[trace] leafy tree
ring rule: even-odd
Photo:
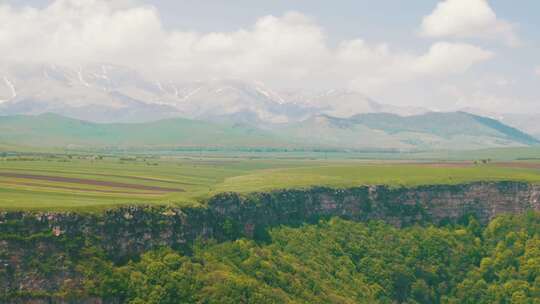
[[[214,242],[198,243],[189,257],[167,248],[147,252],[137,261],[121,266],[114,266],[97,247],[87,246],[75,250],[77,258],[70,257],[84,280],[76,291],[130,304],[151,303],[398,303],[444,303],[448,304],[489,303],[515,303],[540,304],[540,213],[531,213],[521,216],[501,216],[484,227],[472,218],[462,225],[452,226],[416,226],[400,229],[378,221],[364,223],[352,222],[337,218],[297,228],[281,227],[268,231],[269,241],[264,243],[243,239],[218,244]],[[67,282],[63,293],[70,294],[73,283]]]

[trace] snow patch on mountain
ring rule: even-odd
[[[96,64],[74,68],[51,65],[45,66],[18,66],[3,72],[11,78],[0,79],[0,98],[5,99],[0,109],[0,113],[21,114],[51,112],[59,114],[76,113],[77,118],[93,121],[102,121],[104,116],[115,121],[114,116],[104,115],[106,111],[117,113],[119,120],[144,120],[144,111],[153,113],[152,117],[170,117],[175,115],[187,118],[211,120],[224,117],[257,123],[284,123],[304,120],[314,115],[324,114],[339,117],[349,117],[356,114],[385,112],[403,115],[411,115],[427,112],[427,109],[399,107],[377,103],[359,92],[342,89],[335,89],[318,92],[297,89],[289,90],[273,90],[261,82],[232,79],[213,79],[206,81],[176,82],[172,79],[149,79],[132,69],[112,64]]]
[[[2,78],[4,83],[7,87],[9,91],[7,92],[8,94],[11,93],[11,96],[6,96],[6,98],[1,98],[2,96],[0,95],[0,102],[4,102],[8,101],[17,97],[17,91],[13,82],[9,80],[7,76],[3,76],[3,78]]]

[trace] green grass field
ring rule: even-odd
[[[0,210],[25,210],[29,209],[52,210],[99,210],[120,204],[157,204],[196,205],[205,199],[220,192],[234,191],[242,193],[289,188],[303,188],[314,186],[347,187],[369,184],[409,185],[432,184],[450,184],[479,181],[515,180],[540,183],[540,162],[495,163],[488,165],[474,165],[470,163],[407,163],[394,161],[336,160],[290,159],[260,159],[213,157],[194,157],[128,158],[110,157],[96,159],[51,155],[35,157],[12,157],[0,158]]]

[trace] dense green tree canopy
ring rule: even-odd
[[[109,298],[119,298],[128,303],[375,303],[540,303],[540,214],[531,213],[523,216],[505,216],[495,219],[484,228],[473,219],[461,226],[396,228],[381,222],[358,223],[337,219],[297,228],[283,227],[270,230],[271,241],[263,243],[243,239],[232,242],[198,244],[190,257],[166,248],[146,253],[140,260],[117,268],[95,253],[87,252],[94,258],[84,260],[79,267],[85,274],[86,292]]]

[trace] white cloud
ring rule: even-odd
[[[537,76],[540,76],[540,66],[536,68],[534,72]]]
[[[314,20],[299,13],[292,12],[280,17],[268,16],[260,18],[253,27],[231,32],[199,33],[186,31],[163,29],[158,11],[150,6],[133,5],[129,0],[57,0],[44,9],[25,8],[20,9],[0,4],[0,66],[20,63],[29,64],[52,64],[77,66],[102,62],[125,65],[159,77],[177,80],[187,80],[211,78],[226,78],[255,79],[279,86],[299,86],[310,87],[350,85],[367,92],[383,89],[393,83],[413,81],[427,77],[443,77],[467,72],[472,66],[491,58],[493,54],[476,46],[460,43],[438,42],[423,54],[394,49],[386,44],[371,44],[360,39],[343,41],[335,48],[327,42],[325,31]]]
[[[115,61],[121,63],[130,63],[142,58],[153,59],[159,52],[166,38],[156,11],[150,7],[128,7],[119,4],[127,2],[125,1],[77,0],[57,0],[43,10],[31,8],[16,9],[6,5],[0,5],[0,43],[2,60],[14,63],[41,63],[84,64],[90,61]]]
[[[438,42],[432,45],[425,54],[415,55],[403,53],[393,53],[384,45],[370,49],[363,45],[358,45],[353,52],[354,45],[339,49],[338,53],[350,53],[350,61],[345,64],[349,66],[354,66],[355,61],[364,60],[361,66],[367,68],[368,74],[359,73],[351,76],[353,86],[361,90],[374,94],[381,90],[385,90],[388,86],[404,82],[421,82],[427,79],[441,78],[465,73],[474,65],[489,60],[494,57],[494,53],[472,45],[461,43]],[[358,55],[364,53],[363,57]]]
[[[507,21],[499,19],[486,0],[445,0],[440,2],[431,14],[423,18],[421,33],[428,37],[440,38],[445,37],[497,39],[502,41],[510,46],[516,46],[521,43],[515,32],[515,26]]]
[[[473,46],[468,44],[458,43],[439,42],[433,45],[428,52],[428,53],[418,58],[415,63],[414,69],[420,73],[433,74],[453,73],[456,74],[465,72],[473,65],[476,63],[488,60],[492,58],[494,54],[479,47]]]

